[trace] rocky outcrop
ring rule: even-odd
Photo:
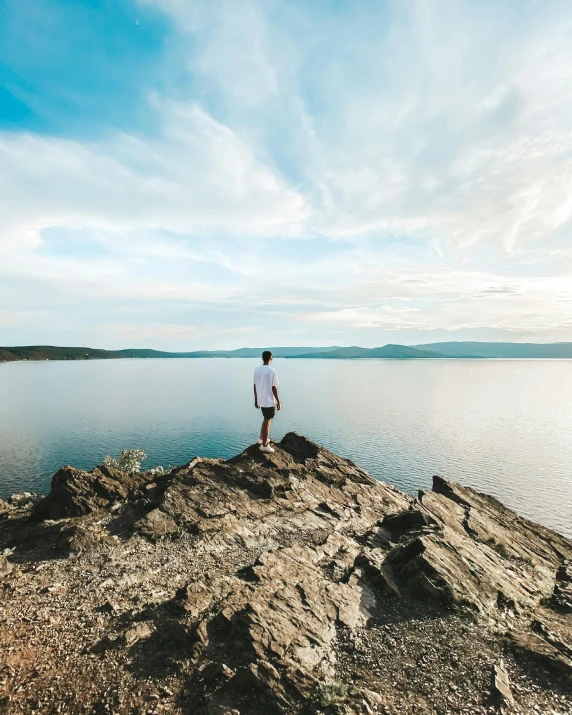
[[[24,491],[13,494],[10,498],[8,503],[4,502],[0,499],[0,511],[4,511],[11,507],[25,507],[30,509],[37,505],[42,499],[41,495]]]
[[[422,491],[410,510],[402,514],[388,516],[380,525],[380,534],[400,542],[388,555],[387,559],[404,584],[428,596],[475,610],[481,615],[488,615],[503,607],[517,611],[532,607],[551,595],[555,585],[556,574],[561,572],[563,560],[571,555],[570,541],[538,525],[523,519],[494,499],[435,476],[432,492]]]
[[[70,466],[64,466],[53,476],[50,494],[37,504],[34,510],[34,515],[39,519],[59,519],[67,517],[81,516],[102,508],[108,507],[119,501],[136,499],[141,489],[148,480],[141,474],[130,474],[108,467],[101,466],[90,472],[76,469]]]
[[[572,561],[565,560],[556,573],[555,583],[552,598],[552,602],[554,606],[568,613],[572,613]]]
[[[372,478],[365,470],[292,432],[266,456],[254,445],[230,460],[196,459],[159,477],[144,473],[130,475],[101,467],[88,473],[67,466],[54,476],[51,493],[30,513],[23,507],[9,507],[0,518],[0,548],[14,551],[3,570],[4,593],[0,616],[11,628],[0,632],[0,646],[9,652],[43,653],[28,669],[17,657],[3,686],[7,712],[171,712],[208,714],[486,712],[495,707],[510,707],[516,712],[572,710],[572,615],[568,606],[572,543],[552,531],[523,519],[492,498],[436,476],[432,489],[414,498]]]
[[[350,462],[340,458],[295,434],[288,434],[274,454],[264,455],[254,446],[229,461],[196,459],[186,466],[172,472],[168,483],[157,499],[157,506],[137,523],[137,527],[149,537],[159,537],[182,529],[200,534],[216,534],[223,531],[226,538],[236,534],[246,543],[264,535],[286,530],[292,533],[328,529],[335,523],[351,522],[353,530],[364,532],[384,514],[409,507],[411,499],[394,488],[377,482],[366,472]]]

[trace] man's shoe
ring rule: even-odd
[[[275,450],[268,444],[268,445],[261,444],[260,447],[260,451],[264,453],[274,453]]]
[[[263,444],[263,440],[259,438],[256,443],[256,444],[261,445]]]

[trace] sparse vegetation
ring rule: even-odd
[[[320,707],[325,707],[337,704],[343,701],[347,695],[347,687],[341,683],[333,681],[325,681],[317,686],[315,694],[315,700]]]
[[[125,472],[133,474],[141,471],[141,462],[148,457],[142,449],[134,449],[132,450],[123,450],[120,455],[119,459],[114,458],[107,454],[102,462],[102,466],[113,468]],[[147,470],[149,474],[156,475],[161,475],[165,473],[164,467],[159,466],[151,470]]]

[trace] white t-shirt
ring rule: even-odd
[[[271,407],[275,406],[275,399],[272,390],[272,386],[278,386],[278,376],[276,371],[268,365],[261,365],[256,368],[254,372],[254,384],[256,388],[257,399],[259,407]]]

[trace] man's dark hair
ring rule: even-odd
[[[262,359],[265,364],[269,362],[272,357],[272,352],[268,350],[265,350],[262,354]]]

